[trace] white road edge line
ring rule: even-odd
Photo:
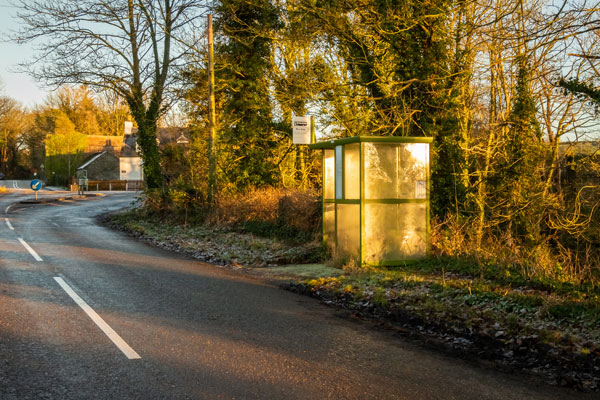
[[[14,228],[10,222],[9,218],[5,218],[5,221],[7,225],[10,230],[14,230]]]
[[[43,260],[35,251],[35,250],[28,245],[22,238],[18,238],[19,241],[29,252],[38,262],[42,262]]]
[[[59,277],[54,277],[54,278],[62,288],[92,320],[108,337],[125,355],[129,359],[141,359],[141,356],[130,347],[107,323],[83,300],[79,297],[63,279]]]
[[[6,207],[5,210],[5,214],[8,214],[9,210],[13,205],[10,205]]]

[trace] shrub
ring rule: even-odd
[[[577,252],[566,248],[558,241],[552,242],[548,241],[533,245],[521,242],[507,231],[503,232],[490,229],[484,230],[481,242],[481,246],[477,246],[476,221],[465,218],[459,222],[456,217],[449,217],[444,221],[434,220],[431,226],[431,244],[432,254],[436,257],[451,257],[471,260],[479,265],[481,275],[488,275],[494,270],[493,275],[511,277],[510,281],[515,279],[540,282],[544,288],[551,284],[560,286],[565,283],[596,286],[600,271],[600,253],[589,246]]]
[[[322,212],[321,205],[319,201],[319,197],[312,191],[303,192],[297,191],[288,191],[280,197],[278,205],[278,219],[281,225],[292,227],[300,231],[313,233],[317,232],[321,224]]]
[[[312,242],[320,240],[321,222],[321,201],[314,191],[305,191],[282,189],[270,187],[248,190],[238,194],[220,194],[214,204],[208,204],[203,194],[195,190],[176,183],[166,192],[161,190],[147,191],[142,195],[142,215],[177,224],[205,224],[252,233],[260,236],[277,238],[300,243]]]
[[[321,216],[321,206],[318,196],[312,191],[305,192],[269,187],[258,189],[252,189],[236,195],[220,195],[207,217],[207,223],[239,228],[263,236],[273,236],[287,239],[312,240],[316,234],[320,232]]]
[[[249,221],[261,221],[275,223],[277,220],[279,198],[282,196],[281,190],[270,187],[259,189],[250,189],[238,194],[230,195],[219,195],[207,218],[208,223],[216,224],[226,226],[242,225]]]

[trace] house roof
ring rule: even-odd
[[[176,139],[176,143],[179,144],[188,144],[190,142],[188,138],[183,133]]]
[[[93,153],[102,151],[105,145],[109,142],[116,152],[120,152],[124,144],[124,136],[113,136],[91,135],[87,135],[87,144],[86,153]]]
[[[120,158],[110,152],[106,151],[99,152],[101,153],[96,154],[89,159],[83,164],[77,168],[77,170],[81,170],[85,169],[90,165],[96,161],[103,156],[107,155],[116,158]]]
[[[108,142],[113,147],[115,155],[119,156],[137,156],[136,148],[136,144],[138,137],[137,132],[137,128],[134,128],[131,134],[127,134],[119,136],[87,135],[87,145],[85,153],[89,154],[98,153],[104,151]],[[165,128],[158,128],[156,133],[160,144],[181,143],[185,143],[189,142],[189,128],[173,127],[167,127]]]
[[[104,154],[108,152],[104,151],[102,152],[97,154],[91,158],[86,162],[76,169],[78,169],[78,170],[87,168],[88,166],[98,159]]]

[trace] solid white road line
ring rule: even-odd
[[[7,218],[5,218],[6,223],[7,225],[10,230],[14,230],[14,228],[11,224],[9,219]]]
[[[13,205],[9,205],[9,206],[5,208],[5,214],[8,214],[9,210],[12,206]]]
[[[63,279],[59,277],[54,278],[63,289],[83,310],[92,320],[109,338],[127,357],[129,359],[140,359],[141,357],[106,323],[84,300],[79,297]]]
[[[37,261],[41,262],[44,260],[34,251],[22,238],[18,238],[19,241],[29,252]]]

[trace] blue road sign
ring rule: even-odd
[[[31,181],[30,186],[32,190],[37,191],[41,189],[42,187],[42,183],[40,180],[36,179],[35,179]]]

